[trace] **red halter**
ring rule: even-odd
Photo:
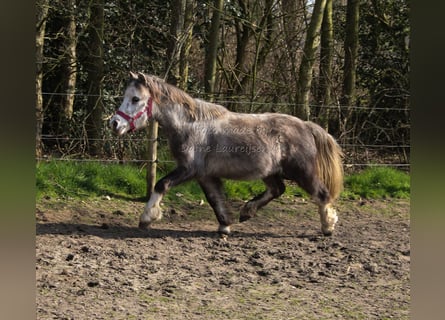
[[[121,111],[120,110],[116,111],[116,114],[120,116],[130,123],[130,130],[128,131],[134,131],[135,127],[134,122],[139,118],[146,112],[147,112],[148,118],[152,118],[152,107],[153,101],[151,97],[150,97],[145,107],[135,115],[132,117]]]

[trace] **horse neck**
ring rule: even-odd
[[[155,110],[154,115],[155,118],[161,125],[169,130],[177,131],[182,129],[186,123],[190,123],[204,121],[211,121],[221,117],[229,111],[222,106],[197,99],[195,99],[196,104],[192,107],[170,102],[166,102],[159,104]]]
[[[188,122],[188,120],[180,109],[181,109],[179,105],[176,105],[172,103],[162,103],[153,108],[153,116],[155,120],[159,122],[160,126],[161,126],[169,130],[179,130],[181,123]]]

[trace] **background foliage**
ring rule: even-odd
[[[41,95],[42,101],[37,107],[38,120],[36,153],[38,158],[57,157],[72,158],[145,159],[145,132],[135,133],[131,139],[112,137],[107,127],[107,118],[119,105],[129,71],[142,71],[162,77],[186,90],[193,96],[217,101],[236,112],[281,112],[296,115],[300,107],[299,87],[304,50],[315,4],[321,1],[224,0],[215,40],[211,38],[212,19],[218,0],[122,1],[38,0],[37,5],[37,30],[43,30],[42,49],[41,55],[37,54],[38,79],[41,74],[41,86],[37,86],[37,96]],[[369,163],[409,163],[410,125],[409,98],[409,0],[331,1],[332,7],[332,56],[329,64],[333,75],[328,79],[323,79],[321,70],[325,55],[317,45],[311,73],[309,100],[309,119],[323,125],[340,141],[350,162]],[[344,97],[345,55],[348,50],[345,39],[348,28],[347,8],[355,2],[359,7],[358,50],[356,58],[355,104],[343,105]],[[212,43],[217,45],[215,80],[211,92],[206,85],[206,65],[209,61],[207,53]],[[331,99],[325,100],[323,86],[329,85]],[[69,87],[67,80],[71,74],[75,83],[74,87]],[[169,153],[161,150],[160,154],[167,160]],[[323,19],[329,15],[325,9]],[[161,149],[166,146],[161,139]]]

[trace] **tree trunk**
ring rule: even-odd
[[[190,49],[192,45],[193,36],[194,16],[195,0],[186,0],[185,4],[184,21],[183,33],[184,37],[184,41],[180,55],[180,64],[179,68],[180,80],[178,84],[179,88],[186,90],[187,86],[189,70],[189,59]]]
[[[315,3],[306,37],[304,48],[302,61],[300,66],[297,87],[297,95],[296,99],[297,103],[296,115],[304,120],[309,120],[310,114],[309,100],[312,81],[312,72],[315,60],[316,51],[319,45],[320,33],[326,1],[327,0],[316,0]]]
[[[43,109],[42,84],[43,76],[43,61],[44,57],[43,53],[44,43],[44,38],[47,19],[48,13],[48,6],[49,0],[38,0],[36,4],[37,17],[36,36],[36,147],[36,157],[42,157],[42,145],[41,138],[43,122],[44,118]]]
[[[173,0],[171,3],[172,6],[171,11],[170,24],[169,39],[167,47],[167,65],[166,67],[167,73],[166,77],[168,82],[176,86],[180,77],[179,72],[180,50],[180,34],[181,34],[184,21],[184,6],[185,0]]]
[[[90,50],[85,66],[87,73],[87,84],[88,92],[87,107],[86,130],[90,155],[100,155],[102,143],[101,143],[102,117],[103,112],[102,85],[104,69],[103,49],[104,11],[104,0],[92,0],[90,8],[90,21],[88,29],[89,39],[88,46]]]
[[[214,98],[215,83],[216,77],[217,53],[219,42],[219,33],[221,14],[223,10],[224,0],[214,0],[214,5],[210,28],[207,41],[207,47],[205,61],[205,75],[204,79],[205,85],[205,91],[208,95],[211,102]]]
[[[236,56],[234,66],[230,71],[227,82],[228,82],[227,94],[229,99],[243,94],[244,88],[243,84],[241,83],[241,79],[249,73],[247,64],[246,66],[247,54],[247,49],[251,35],[251,26],[249,22],[251,18],[246,2],[246,0],[238,0],[238,4],[240,8],[240,15],[236,15],[234,24],[236,32]],[[237,104],[231,101],[227,106],[228,109],[232,111],[236,111]]]
[[[298,64],[300,57],[298,53],[300,44],[302,40],[303,31],[305,30],[306,20],[306,0],[282,0],[281,3],[283,36],[286,49],[285,52],[285,59],[280,59],[279,65],[282,71],[280,71],[282,79],[285,83],[290,83],[294,84],[285,91],[286,98],[291,107],[286,111],[294,115],[296,114],[296,108],[294,107],[296,96],[294,87],[298,80]]]
[[[188,79],[189,61],[189,54],[192,42],[194,19],[194,14],[195,0],[173,0],[172,4],[170,24],[169,41],[167,47],[167,55],[168,59],[166,67],[167,71],[167,81],[172,84],[177,86],[182,89],[186,89]]]
[[[61,109],[61,114],[60,119],[65,130],[68,122],[72,118],[75,93],[77,70],[77,65],[76,48],[77,44],[76,33],[75,8],[75,0],[67,0],[67,9],[68,15],[66,22],[65,32],[66,32],[64,43],[65,47],[64,53],[63,72],[64,73],[63,80],[63,87],[66,95],[62,96]]]
[[[259,72],[266,62],[270,52],[275,43],[273,43],[273,37],[275,30],[273,11],[274,2],[271,0],[264,1],[264,7],[259,17],[261,17],[260,21],[255,21],[254,13],[249,12],[249,9],[245,2],[240,0],[239,3],[243,14],[237,18],[239,21],[235,25],[237,32],[237,46],[235,67],[232,72],[229,95],[242,95],[246,93],[246,88],[250,87],[250,98],[251,102],[256,97],[257,89],[256,84]],[[252,34],[255,38],[255,48],[250,67],[246,61],[250,54],[248,46]],[[229,105],[229,110],[235,110],[237,104],[233,103]],[[253,111],[251,104],[249,112]]]
[[[298,1],[292,0],[282,0],[281,2],[282,6],[281,11],[282,9],[282,19],[283,23],[284,39],[286,44],[286,48],[290,57],[295,56],[296,52],[296,39],[294,36],[297,29],[296,25],[297,23],[297,9]]]
[[[252,80],[250,96],[251,102],[252,103],[256,94],[256,83],[258,72],[264,65],[271,49],[274,44],[272,40],[273,33],[274,31],[273,10],[274,0],[265,0],[263,16],[259,24],[259,32],[256,36],[256,52],[255,59],[253,63],[252,68],[250,75]],[[253,112],[252,106],[251,104],[250,112]]]
[[[286,45],[286,49],[291,67],[291,75],[293,78],[288,80],[297,82],[297,72],[293,72],[297,70],[297,57],[298,39],[297,34],[299,30],[302,26],[303,20],[299,12],[299,8],[304,7],[304,0],[281,0],[282,6],[282,20],[283,24],[284,38]]]
[[[341,104],[345,106],[354,106],[356,103],[356,92],[355,88],[356,76],[356,65],[358,49],[359,16],[359,0],[348,0],[347,5],[346,21],[345,40],[344,44],[345,56],[343,86],[343,91]]]
[[[323,17],[321,33],[320,65],[319,80],[319,96],[318,100],[322,107],[319,111],[319,124],[323,126],[327,131],[330,113],[328,108],[332,106],[332,91],[331,91],[333,82],[332,75],[333,53],[333,34],[332,5],[332,0],[327,0]]]
[[[237,70],[237,75],[234,76],[238,80],[241,73],[247,73],[246,62],[246,49],[249,42],[251,31],[250,33],[251,27],[247,24],[250,19],[248,10],[245,0],[239,0],[239,4],[242,13],[241,17],[237,16],[234,18],[237,20],[235,24],[237,42],[236,53],[235,70]]]

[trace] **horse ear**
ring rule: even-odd
[[[137,77],[138,81],[144,85],[147,85],[147,80],[145,76],[142,72],[138,72]]]
[[[138,75],[135,73],[131,71],[129,72],[130,78],[130,80],[136,80],[138,79]]]

